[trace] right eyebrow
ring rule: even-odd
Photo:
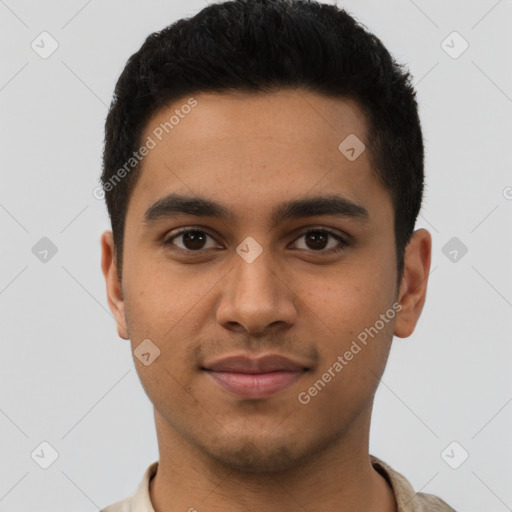
[[[182,214],[203,217],[212,217],[226,220],[232,220],[233,216],[231,212],[217,202],[197,196],[187,196],[176,194],[170,194],[160,199],[147,209],[144,215],[144,223],[150,224],[162,218],[173,217]]]

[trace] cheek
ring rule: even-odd
[[[199,310],[193,306],[200,300],[194,295],[188,296],[178,291],[182,283],[175,283],[173,287],[161,279],[151,282],[141,274],[133,279],[126,291],[127,317],[134,361],[141,383],[153,403],[161,410],[169,407],[182,409],[194,406],[195,401],[188,391],[194,376],[190,368],[194,361],[191,351],[194,347],[194,341],[200,321],[198,317]],[[147,365],[144,361],[143,352],[150,352],[151,363]]]
[[[374,266],[372,271],[370,266],[358,268],[354,267],[336,269],[336,274],[332,274],[321,279],[316,279],[306,283],[302,278],[302,293],[307,307],[311,309],[324,324],[330,334],[356,335],[363,329],[374,323],[392,304],[394,288],[391,284],[391,280],[384,270]]]
[[[317,410],[319,414],[326,409],[333,410],[329,419],[330,425],[334,429],[348,421],[370,404],[385,366],[391,344],[395,313],[389,302],[382,299],[382,290],[361,287],[352,289],[343,294],[323,295],[323,305],[330,310],[323,309],[325,323],[329,325],[329,329],[322,329],[326,336],[320,336],[314,340],[321,353],[320,363],[301,388],[303,402],[310,401],[311,411]],[[382,320],[381,313],[386,320]]]
[[[193,358],[189,352],[195,348],[202,328],[210,324],[212,312],[211,295],[219,278],[218,275],[200,274],[190,266],[179,271],[172,267],[169,262],[150,262],[148,257],[148,265],[132,264],[130,273],[125,286],[125,299],[128,326],[134,350],[145,339],[151,340],[160,350],[157,362],[172,373],[180,382],[186,378],[186,369]],[[166,377],[162,372],[162,378]]]
[[[310,321],[316,323],[318,327],[314,332],[323,333],[314,340],[321,353],[321,363],[308,382],[308,387],[302,391],[317,393],[319,399],[315,401],[319,407],[337,404],[341,407],[340,414],[351,414],[365,405],[374,393],[389,353],[396,313],[392,307],[393,295],[390,286],[391,279],[376,264],[371,272],[368,266],[360,269],[352,268],[345,273],[339,272],[336,283],[331,280],[322,286],[321,281],[316,288],[310,287],[308,294],[308,302],[312,307],[314,314],[310,316]],[[328,382],[325,386],[319,381]]]
[[[185,277],[184,273],[171,265],[162,258],[156,258],[149,254],[133,252],[126,261],[124,273],[125,278],[123,283],[124,297],[131,313],[130,318],[133,327],[161,334],[163,330],[171,328],[184,314],[196,295],[202,291],[197,287],[197,280],[191,281]]]

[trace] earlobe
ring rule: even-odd
[[[401,309],[397,316],[394,333],[397,336],[403,338],[410,336],[414,330],[422,311],[425,301],[431,261],[431,234],[425,229],[419,229],[413,233],[406,249],[404,260],[404,273],[399,292],[398,301],[401,305]]]
[[[129,339],[126,322],[125,313],[125,307],[121,284],[119,281],[118,276],[113,235],[111,231],[105,231],[101,237],[102,256],[101,265],[102,271],[105,279],[108,305],[116,321],[118,334],[123,339]]]

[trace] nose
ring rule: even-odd
[[[249,263],[239,256],[235,254],[233,263],[234,267],[226,276],[223,281],[222,294],[217,306],[216,317],[219,324],[228,329],[242,331],[255,335],[265,333],[269,329],[279,327],[283,328],[292,326],[296,322],[297,312],[297,298],[294,292],[288,284],[283,269],[279,269],[266,250],[257,259]]]

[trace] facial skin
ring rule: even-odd
[[[160,356],[147,367],[134,357],[138,375],[154,407],[160,455],[159,471],[151,483],[151,499],[156,510],[243,511],[395,510],[394,498],[384,479],[372,467],[367,453],[373,397],[385,366],[393,336],[406,337],[413,332],[425,300],[431,253],[431,236],[424,228],[415,232],[405,254],[405,275],[398,289],[391,194],[374,179],[367,150],[351,162],[337,148],[350,133],[365,141],[367,129],[363,115],[355,103],[303,91],[283,90],[269,94],[196,94],[197,106],[144,158],[142,173],[129,201],[124,238],[122,284],[118,281],[112,232],[102,235],[102,267],[106,280],[109,305],[116,319],[119,336],[131,340],[132,351],[147,338],[160,349]],[[270,353],[288,356],[310,368],[290,387],[264,399],[242,399],[221,388],[201,367],[216,358],[243,352],[253,356]],[[366,208],[368,217],[317,215],[272,222],[272,210],[287,201],[336,194]],[[170,193],[200,197],[219,203],[233,215],[230,220],[181,214],[144,222],[145,211]],[[397,302],[402,308],[359,352],[305,406],[296,397],[311,387],[348,349],[360,333],[377,322]],[[149,122],[142,140],[186,102],[188,97],[157,112]],[[252,263],[245,261],[235,250],[249,236],[264,250]],[[184,235],[168,240],[182,228],[201,230],[209,236],[192,242]],[[348,241],[345,247],[333,237],[314,239],[315,229],[328,229]]]

